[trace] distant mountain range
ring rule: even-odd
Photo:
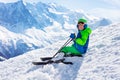
[[[66,22],[70,24],[76,24],[76,22],[79,18],[84,17],[92,24],[91,22],[94,22],[95,25],[97,21],[97,25],[96,26],[102,25],[104,26],[110,24],[110,21],[104,18],[105,19],[97,19],[92,17],[92,21],[91,18],[89,15],[87,15],[83,12],[72,11],[61,6],[57,6],[57,5],[53,3],[49,4],[45,4],[40,2],[35,4],[25,3],[21,0],[22,1],[20,1],[13,3],[0,3],[0,25],[4,26],[9,30],[13,32],[22,32],[26,29],[30,28],[34,26],[39,29],[41,29],[48,26],[53,25],[53,22],[56,21],[62,25],[63,28],[65,23]],[[105,22],[109,22],[107,23],[105,25]],[[99,21],[99,25],[98,23]]]

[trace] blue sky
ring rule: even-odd
[[[110,19],[114,21],[115,20],[120,20],[120,0],[24,0],[22,1],[33,2],[38,2],[40,1],[44,3],[51,3],[53,2],[59,4],[57,5],[61,5],[69,9],[74,10],[80,10],[78,9],[82,10],[81,9],[86,13],[94,15],[98,17],[105,17]],[[6,2],[15,1],[19,1],[17,0],[0,0],[0,2]]]

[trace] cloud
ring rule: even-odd
[[[105,2],[111,4],[115,6],[120,7],[120,0],[102,0]]]
[[[91,10],[87,13],[89,13],[98,17],[104,17],[109,19],[113,21],[117,21],[120,20],[120,10],[118,9],[110,9],[100,8],[96,8]]]

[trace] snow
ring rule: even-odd
[[[4,67],[0,67],[1,71],[0,69],[1,77],[2,80],[6,79],[13,80],[40,80],[38,79],[43,80],[65,80],[70,78],[73,79],[76,77],[71,75],[77,74],[78,68],[79,70],[80,65],[77,65],[81,63],[79,62],[83,60],[81,59],[79,59],[79,60],[76,58],[73,59],[73,62],[77,62],[75,61],[78,60],[78,62],[73,65],[75,66],[70,65],[66,65],[61,63],[62,64],[55,64],[43,66],[36,66],[31,63],[33,61],[40,61],[39,57],[37,56],[49,56],[54,55],[50,53],[55,53],[55,51],[59,49],[57,48],[59,47],[55,47],[58,49],[53,50],[52,46],[58,46],[58,44],[62,45],[60,44],[62,43],[57,43],[55,44],[50,46],[43,49],[36,50],[32,51],[20,56],[13,58],[10,59],[3,62],[4,63],[6,63],[2,65]],[[68,78],[66,77],[61,77],[64,76],[68,76]],[[4,75],[10,75],[8,76],[4,77],[6,76]],[[6,66],[10,65],[9,66],[9,67]],[[1,64],[2,64],[2,62],[0,63]],[[69,60],[68,58],[67,60]],[[2,70],[3,69],[5,70]],[[19,77],[21,78],[18,78]]]
[[[63,40],[65,38],[65,34],[67,37],[69,33],[69,30],[68,32],[62,29],[61,25],[59,23],[55,22],[54,22],[53,26],[49,26],[45,28],[44,27],[44,31],[39,29],[37,29],[34,27],[31,28],[26,30],[25,31],[24,33],[20,33],[18,34],[10,31],[5,28],[6,27],[0,26],[0,37],[1,35],[0,40],[1,40],[0,43],[1,44],[0,49],[1,51],[0,56],[1,54],[5,56],[2,57],[8,58],[19,55],[20,54],[24,53],[30,50],[41,48],[45,48],[44,47],[58,41],[59,40]],[[75,30],[75,27],[74,28]],[[41,35],[38,35],[39,34]]]
[[[120,28],[120,23],[116,23],[118,24],[113,24],[109,26],[104,27],[100,27],[93,31],[92,35],[90,37],[90,44],[89,49],[84,58],[74,57],[70,58],[66,58],[66,61],[71,61],[75,64],[71,65],[66,65],[61,63],[59,64],[51,64],[43,66],[36,66],[32,64],[32,61],[40,61],[40,57],[51,56],[53,56],[56,51],[65,43],[65,40],[62,40],[55,43],[44,48],[31,51],[24,54],[10,59],[2,62],[0,62],[0,79],[3,80],[120,80],[120,66],[119,68],[120,62],[120,32],[119,34]]]
[[[99,18],[89,15],[85,13],[81,10],[77,11],[72,11],[61,6],[54,4],[35,3],[35,4],[28,3],[21,1],[21,0],[17,2],[14,0],[16,2],[15,3],[10,3],[9,4],[8,0],[4,0],[4,3],[7,3],[6,4],[0,3],[0,15],[1,13],[0,22],[0,62],[1,60],[0,65],[0,80],[120,80],[120,67],[119,69],[120,61],[120,43],[120,35],[119,30],[120,32],[120,26],[119,28],[120,23],[116,23],[111,25],[108,25],[111,23],[108,19],[104,18]],[[75,32],[77,33],[76,25],[75,25],[79,17],[83,17],[87,19],[88,19],[88,23],[90,27],[94,29],[94,30],[90,38],[90,44],[89,49],[87,53],[84,58],[73,57],[71,58],[66,58],[66,61],[71,61],[75,64],[73,65],[66,65],[61,63],[59,64],[51,64],[44,66],[36,66],[32,64],[32,61],[40,61],[40,57],[51,56],[53,56],[57,51],[65,42],[69,37],[69,34]],[[0,1],[1,3],[3,0],[1,0]],[[13,0],[9,0],[9,1],[13,1]]]
[[[119,68],[120,62],[120,35],[119,30],[120,32],[120,23],[118,24],[114,24],[110,26],[102,28],[99,28],[93,32],[91,39],[91,40],[90,44],[91,43],[89,51],[84,60],[80,71],[79,70],[79,75],[78,75],[76,80],[87,80],[89,78],[91,80],[120,80],[120,66]],[[90,65],[91,63],[91,67]]]

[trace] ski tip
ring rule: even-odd
[[[43,60],[41,61],[44,61],[52,59],[54,57],[44,57],[39,59]]]
[[[63,62],[64,64],[68,64],[73,65],[73,63],[71,62]]]
[[[48,63],[40,62],[32,62],[32,64],[37,65],[44,65]]]

